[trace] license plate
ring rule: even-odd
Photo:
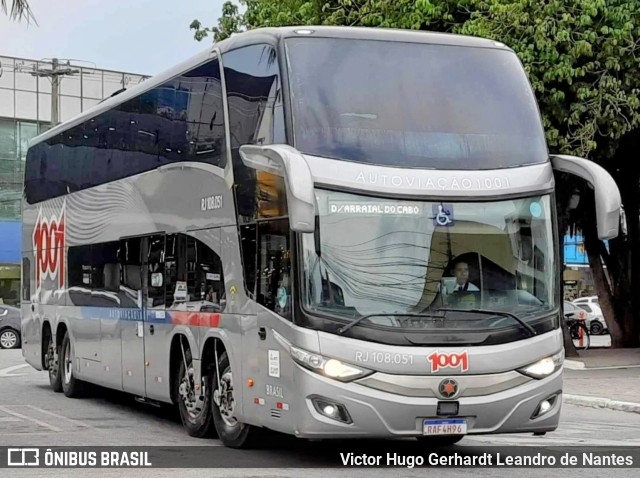
[[[423,422],[423,434],[428,436],[435,435],[463,435],[467,433],[467,424],[465,419],[425,419]]]

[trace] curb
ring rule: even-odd
[[[602,370],[614,370],[621,369],[640,368],[640,364],[615,365],[609,366],[587,367],[585,363],[580,361],[570,360],[565,359],[564,364],[564,368],[571,370],[581,370],[585,371]]]
[[[607,398],[595,397],[577,395],[563,394],[563,403],[586,407],[597,408],[604,408],[613,410],[640,414],[640,403],[629,402],[613,400]]]
[[[569,360],[565,359],[564,362],[564,366],[565,368],[573,370],[584,369],[586,368],[584,362],[572,360]]]

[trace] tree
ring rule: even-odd
[[[31,9],[28,4],[27,0],[12,0],[11,8],[12,9],[8,10],[7,5],[7,0],[0,0],[0,8],[4,14],[8,14],[12,20],[25,20],[28,24],[31,20],[35,22],[35,18]]]
[[[217,28],[205,29],[196,21],[191,25],[199,41],[212,32],[216,40],[222,40],[235,31],[270,26],[325,24],[429,30],[485,37],[507,44],[518,54],[528,74],[541,110],[547,141],[551,151],[585,157],[597,162],[610,172],[620,188],[628,222],[628,234],[610,242],[609,251],[596,236],[588,199],[590,193],[584,184],[571,184],[570,191],[581,192],[580,208],[570,211],[567,202],[571,195],[558,194],[560,215],[566,225],[584,232],[598,292],[615,346],[640,346],[640,194],[640,162],[633,157],[640,148],[640,0],[425,0],[240,0],[245,9],[242,14],[233,2],[226,2]]]

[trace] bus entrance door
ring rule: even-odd
[[[144,340],[144,357],[146,388],[146,396],[153,399],[161,400],[168,398],[170,382],[167,373],[167,346],[171,341],[171,335],[173,328],[167,321],[166,307],[165,303],[166,299],[165,291],[167,287],[165,283],[165,251],[166,235],[158,234],[148,237],[145,247],[144,265],[145,277],[143,284],[143,291],[145,315]],[[173,267],[170,262],[168,268]]]
[[[146,270],[145,259],[146,239],[141,237],[120,239],[121,292],[123,297],[121,301],[121,318],[120,322],[122,365],[122,383],[124,391],[144,397],[146,392],[145,379],[145,372],[144,317],[145,313],[144,285],[146,281]]]

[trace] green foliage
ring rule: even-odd
[[[613,154],[621,137],[639,126],[640,117],[640,0],[319,0],[240,0],[244,8],[243,14],[233,2],[226,2],[217,27],[203,28],[196,20],[191,26],[198,41],[212,33],[216,40],[222,40],[234,32],[255,28],[291,25],[343,25],[440,31],[489,38],[505,43],[517,53],[525,68],[538,99],[550,149],[557,152],[569,153],[601,160]]]
[[[222,16],[218,21],[218,26],[210,28],[203,28],[200,22],[196,18],[190,25],[190,29],[195,30],[194,37],[198,42],[205,38],[211,33],[213,34],[216,40],[221,40],[228,37],[233,33],[239,31],[241,18],[242,18],[239,14],[238,6],[229,1],[223,3]]]
[[[638,126],[640,116],[638,60],[640,29],[640,3],[636,0],[571,0],[519,1],[486,0],[469,2],[475,5],[470,19],[456,28],[456,32],[500,40],[513,48],[524,64],[542,110],[548,141],[551,149],[581,156],[595,155],[597,159],[611,155],[621,137]]]
[[[19,21],[24,19],[28,24],[32,21],[37,24],[35,17],[29,5],[28,4],[27,0],[11,0],[11,9],[9,10],[7,6],[7,0],[0,0],[0,9],[4,14],[8,14],[10,19]]]

